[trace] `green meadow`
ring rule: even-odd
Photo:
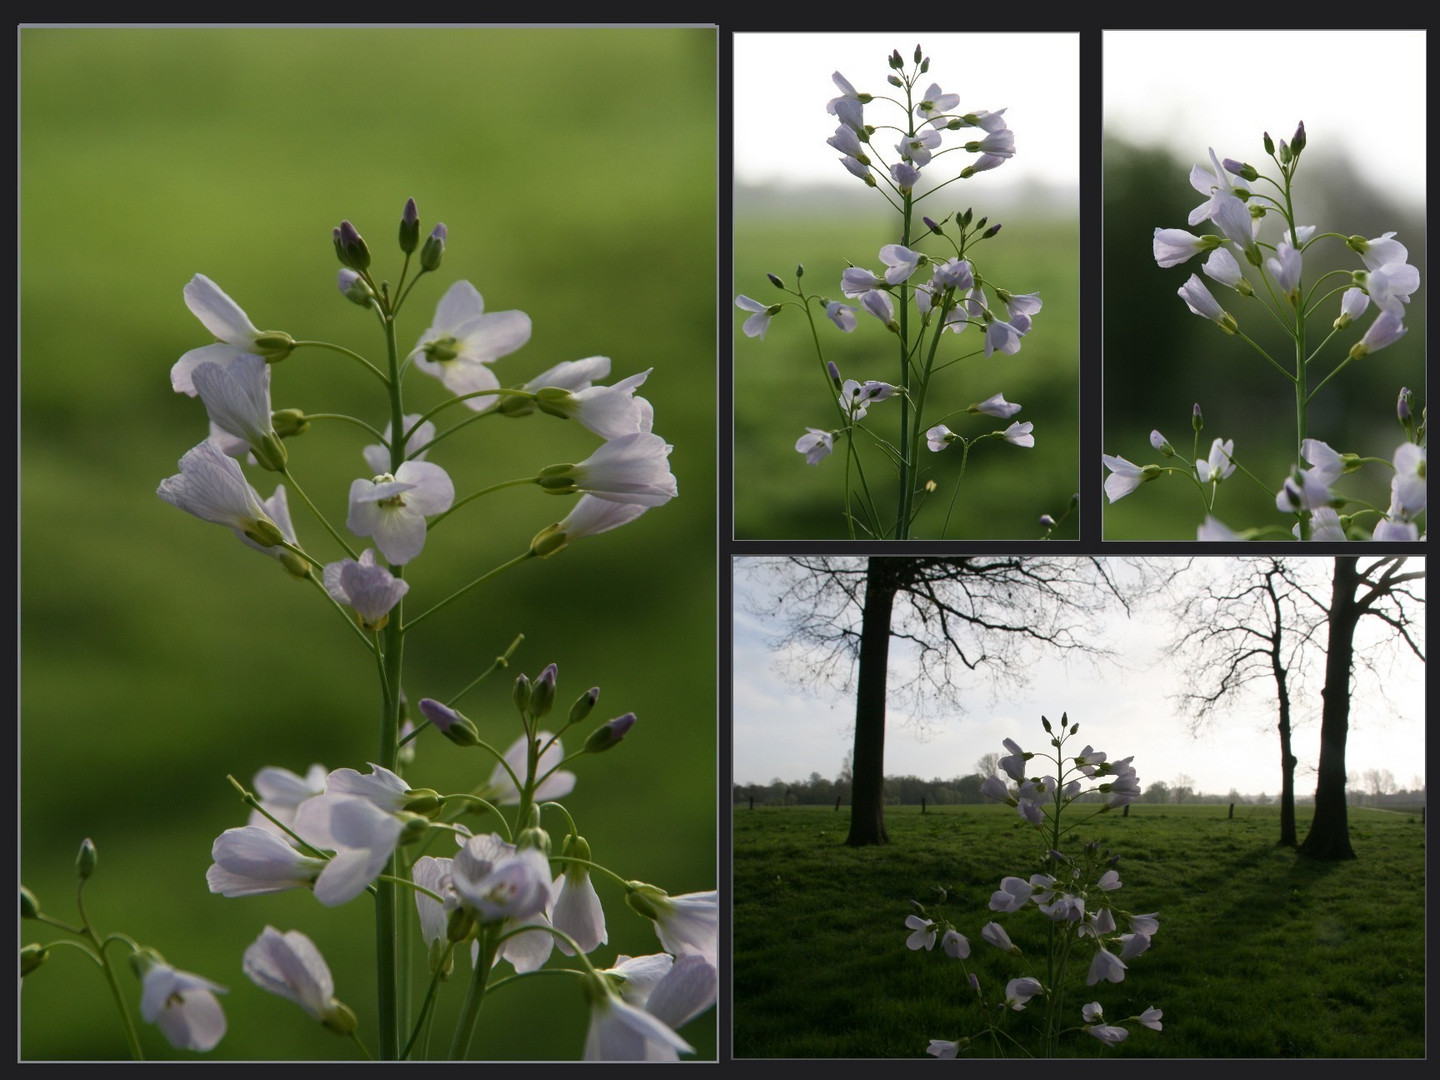
[[[399,276],[398,224],[407,197],[417,200],[424,237],[438,220],[449,228],[443,265],[413,290],[399,318],[400,349],[413,348],[452,281],[472,281],[491,311],[524,310],[534,325],[528,345],[494,365],[503,385],[514,385],[560,362],[609,355],[612,382],[641,371],[680,496],[625,527],[499,575],[430,620],[407,639],[407,697],[450,699],[523,634],[510,664],[456,703],[501,750],[519,736],[510,683],[558,663],[557,711],[598,685],[597,723],[633,710],[639,721],[620,747],[576,763],[577,789],[565,801],[599,863],[680,894],[716,887],[715,405],[716,31],[706,29],[392,28],[26,28],[18,34],[20,191],[19,872],[49,914],[73,921],[76,849],[91,836],[100,856],[84,902],[97,927],[157,948],[172,965],[224,984],[229,1031],[209,1059],[355,1058],[359,1050],[246,979],[240,956],[267,924],[311,936],[375,1050],[374,919],[368,897],[328,910],[303,891],[231,900],[207,892],[212,840],[247,816],[226,775],[247,783],[262,766],[365,768],[375,758],[379,695],[374,664],[328,603],[230,533],[161,502],[155,488],[208,430],[203,405],[170,389],[170,365],[211,338],[181,300],[193,274],[210,276],[262,328],[335,343],[385,364],[376,320],[339,294],[331,230],[349,218],[368,242],[378,276]],[[507,488],[468,504],[435,529],[406,573],[415,614],[515,555],[574,504],[530,487]],[[21,1059],[111,1059],[129,1054],[102,975],[74,949],[59,949],[22,984],[19,1022]],[[489,997],[470,1053],[492,1059],[578,1058],[589,1018],[579,979],[550,976],[510,982]],[[492,414],[432,453],[463,495],[593,453],[597,436],[538,413],[515,421]],[[384,390],[358,365],[333,352],[301,347],[273,369],[273,406],[352,415],[384,428]],[[343,529],[350,481],[365,474],[362,429],[320,419],[288,445],[291,469],[324,514]],[[469,790],[489,777],[493,761],[423,732],[407,779],[443,792]],[[601,880],[610,931],[595,960],[660,951],[654,929]],[[440,1003],[433,1044],[443,1055],[469,973],[463,960]],[[290,506],[303,543],[328,561],[341,554],[291,491]],[[405,383],[407,410],[441,402],[440,384],[414,371]],[[683,1030],[701,1059],[716,1056],[713,1010]],[[184,1059],[153,1026],[137,1021],[146,1056]],[[117,943],[121,990],[133,1014],[141,996]],[[21,943],[60,936],[24,922]],[[251,468],[249,479],[268,498],[275,479]],[[429,973],[416,949],[416,995]]]
[[[1420,1058],[1425,1056],[1425,829],[1420,815],[1351,808],[1350,825],[1356,861],[1313,863],[1278,845],[1278,809],[1216,806],[1133,805],[1127,818],[1111,811],[1079,827],[1076,843],[1096,840],[1119,855],[1120,889],[1110,895],[1114,906],[1137,913],[1158,913],[1159,930],[1119,984],[1083,985],[1088,955],[1067,991],[1066,1023],[1080,1024],[1080,1005],[1099,999],[1111,1024],[1155,1005],[1164,1012],[1160,1033],[1131,1023],[1129,1038],[1112,1049],[1080,1031],[1065,1036],[1061,1052],[1078,1058]],[[947,917],[972,943],[968,966],[988,992],[1000,994],[1011,977],[1043,974],[1043,917],[1033,910],[996,916],[987,906],[1002,877],[1040,872],[1037,833],[1006,806],[887,807],[888,846],[847,848],[848,807],[734,809],[734,1053],[737,1058],[924,1058],[930,1039],[952,1040],[984,1030],[959,962],[942,954],[907,949],[905,920],[918,900],[931,918]],[[1014,958],[980,939],[980,929],[994,917],[1026,954]],[[1011,1033],[1022,1037],[1039,1012],[1008,1013]],[[978,1040],[971,1055],[996,1056],[989,1041]],[[1309,825],[1309,808],[1300,807],[1300,836]]]
[[[915,526],[916,537],[1039,539],[1041,513],[1060,519],[1081,481],[1078,452],[1080,283],[1078,222],[1045,208],[1018,208],[990,218],[1003,226],[996,238],[978,245],[975,256],[988,280],[1015,293],[1039,292],[1043,305],[1018,354],[985,356],[979,331],[946,335],[938,360],[955,362],[933,379],[922,422],[925,429],[942,422],[966,436],[1004,428],[1009,422],[967,415],[968,406],[998,393],[1024,407],[1014,420],[1033,422],[1035,446],[1027,449],[989,439],[973,449],[963,476],[957,447],[933,454],[921,444],[920,487],[933,480],[936,490],[924,498]],[[831,428],[837,421],[824,361],[834,361],[845,379],[900,381],[894,340],[872,315],[860,310],[856,330],[843,334],[812,304],[821,354],[802,311],[791,305],[773,319],[763,341],[742,334],[744,312],[732,308],[735,333],[734,391],[735,533],[737,539],[844,539],[845,446],[813,467],[793,448],[806,427]],[[849,264],[879,270],[878,249],[897,238],[878,196],[868,215],[800,201],[754,211],[736,206],[734,290],[766,304],[787,299],[765,277],[772,272],[793,289],[797,264],[803,264],[807,291],[852,305],[840,292],[840,276]],[[863,466],[877,505],[894,514],[896,475],[885,457],[862,439]],[[893,401],[875,405],[866,422],[876,434],[893,441],[899,428]],[[921,205],[938,217],[966,208],[970,193],[957,191]],[[1078,519],[1072,514],[1054,536],[1075,538]],[[987,213],[983,195],[972,196],[976,218]],[[944,245],[927,242],[925,250],[939,255]]]

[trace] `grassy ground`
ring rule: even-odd
[[[1120,853],[1121,886],[1114,904],[1134,912],[1158,912],[1160,927],[1150,951],[1132,961],[1123,983],[1085,989],[1082,970],[1070,995],[1076,1017],[1082,1003],[1100,999],[1108,1019],[1130,1016],[1154,1004],[1164,1012],[1162,1033],[1138,1027],[1114,1050],[1079,1032],[1068,1036],[1063,1051],[1077,1057],[1212,1057],[1399,1058],[1424,1056],[1424,826],[1416,816],[1352,808],[1350,819],[1356,861],[1315,864],[1278,845],[1278,810],[1240,807],[1230,821],[1223,806],[1135,806],[1127,819],[1109,813],[1077,832]],[[1039,870],[1036,833],[1006,807],[889,808],[885,817],[892,844],[876,848],[846,848],[847,811],[824,808],[737,809],[734,814],[734,1052],[737,1057],[922,1057],[930,1039],[954,1039],[981,1029],[958,963],[940,954],[907,950],[905,922],[912,898],[950,919],[972,942],[970,968],[990,991],[1031,970],[1044,920],[1031,912],[997,916],[1028,956],[1014,959],[980,940],[979,931],[993,916],[987,900],[1005,874],[1026,877]],[[1010,1014],[1023,1031],[1033,1012]],[[1301,808],[1301,836],[1309,823]]]

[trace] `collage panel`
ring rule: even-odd
[[[1103,35],[1104,482],[1104,540],[1413,541],[1425,534],[1426,41],[1424,31],[1246,31],[1106,31]],[[1343,75],[1361,54],[1383,63],[1388,107],[1377,109]],[[1203,70],[1184,59],[1204,56]]]
[[[734,535],[737,540],[1075,539],[1079,534],[1080,54],[1078,33],[930,34],[913,41],[886,33],[739,33],[734,34]]]
[[[1425,559],[1420,556],[741,555],[733,565],[732,1022],[735,1061],[935,1058],[1416,1059],[1426,1056],[1425,957]]]
[[[719,28],[711,25],[57,25],[19,28],[17,880],[20,890],[17,1058],[24,1062],[140,1060],[188,1068],[220,1062],[716,1062],[722,1042],[719,785],[716,496]]]

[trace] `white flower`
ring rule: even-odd
[[[226,1033],[226,1020],[215,994],[227,992],[226,988],[194,974],[177,970],[162,962],[156,962],[145,971],[142,983],[141,1015],[144,1020],[156,1024],[169,1042],[177,1048],[204,1052],[212,1049]]]
[[[315,1020],[337,1030],[353,1030],[355,1018],[348,1008],[335,998],[333,978],[323,956],[311,940],[299,931],[280,932],[267,925],[257,939],[245,950],[242,966],[247,976],[259,987],[295,1003]]]
[[[1166,268],[1181,264],[1196,255],[1214,247],[1213,237],[1208,238],[1198,237],[1184,230],[1173,228],[1155,228],[1152,243],[1154,257],[1159,267]]]
[[[915,110],[917,117],[928,120],[934,120],[941,114],[948,113],[958,105],[960,98],[958,93],[943,93],[938,83],[930,83],[920,102],[916,105]]]
[[[1343,542],[1348,540],[1337,511],[1329,506],[1316,507],[1311,516],[1311,541]]]
[[[304,778],[284,768],[269,766],[261,768],[254,776],[252,785],[264,810],[285,825],[290,824],[300,803],[306,799],[324,792],[327,772],[323,765],[316,763],[311,766]],[[252,808],[247,824],[280,834],[277,826],[258,810]]]
[[[941,424],[928,429],[926,433],[928,448],[933,452],[938,452],[947,448],[958,437],[946,426]]]
[[[1109,1045],[1114,1045],[1124,1040],[1128,1035],[1128,1031],[1119,1026],[1099,1024],[1097,1025],[1085,1025],[1084,1030]]]
[[[499,381],[488,365],[526,345],[531,335],[531,323],[528,315],[518,311],[485,313],[483,297],[467,280],[454,283],[438,303],[432,324],[422,335],[411,355],[417,368],[437,378],[455,395],[498,389]],[[469,407],[478,411],[491,404],[491,394],[465,400]]]
[[[1411,294],[1419,288],[1420,282],[1418,268],[1408,264],[1387,264],[1370,271],[1366,276],[1365,290],[1378,307],[1398,317],[1403,317],[1406,304],[1410,302]]]
[[[329,772],[326,784],[326,792],[333,795],[347,795],[365,799],[381,810],[392,812],[403,810],[410,797],[410,786],[398,775],[392,771],[370,763],[371,774],[366,775],[348,767]]]
[[[1274,255],[1265,260],[1264,265],[1274,278],[1281,291],[1294,303],[1298,297],[1298,289],[1302,271],[1302,256],[1300,251],[1291,245],[1288,234],[1277,243]]]
[[[1190,180],[1193,188],[1208,198],[1189,213],[1188,224],[1194,226],[1213,217],[1216,199],[1221,196],[1237,197],[1232,193],[1237,189],[1249,192],[1246,183],[1242,178],[1234,177],[1224,169],[1212,147],[1209,154],[1213,167],[1213,172],[1197,164],[1191,169]]]
[[[993,893],[989,903],[990,910],[1005,912],[1013,912],[1021,909],[1034,893],[1034,886],[1022,879],[1012,876],[1005,876],[1001,882],[1001,888]]]
[[[694,952],[707,957],[713,965],[718,965],[718,899],[716,890],[671,896],[653,885],[631,882],[626,902],[636,911],[652,920],[658,937],[665,950],[675,955]]]
[[[858,298],[873,290],[880,288],[882,284],[881,279],[867,269],[856,267],[849,267],[842,274],[842,291],[845,296],[851,298]]]
[[[1145,467],[1136,465],[1119,456],[1102,455],[1104,465],[1112,471],[1106,478],[1103,486],[1110,503],[1114,503],[1136,489],[1146,478]]]
[[[988,415],[1006,419],[1021,411],[1022,405],[1005,401],[1002,393],[997,393],[984,401],[970,406],[968,412]]]
[[[877,318],[889,328],[898,330],[898,322],[896,324],[893,303],[889,294],[878,289],[873,289],[861,295],[861,306],[868,312]]]
[[[543,778],[533,793],[533,800],[537,802],[561,799],[573,790],[576,780],[575,774],[567,770],[552,771],[565,757],[563,745],[547,731],[539,731],[534,738],[545,749],[539,756],[536,766],[536,779]],[[510,767],[510,772],[501,763],[496,764],[486,785],[480,792],[481,796],[500,806],[519,805],[520,792],[511,776],[511,771],[523,783],[526,779],[527,741],[523,735],[509,747],[503,758]]]
[[[748,336],[763,339],[769,325],[771,317],[770,307],[742,294],[736,297],[736,306],[752,313],[746,320],[742,327],[744,333]]]
[[[990,921],[982,929],[981,938],[1003,951],[1018,955],[1021,951],[1013,943],[1004,929],[998,922]]]
[[[1187,281],[1177,292],[1192,312],[1207,318],[1223,326],[1228,315],[1214,298],[1197,275],[1191,274]]]
[[[416,891],[415,898],[422,936],[427,943],[433,945],[447,940],[447,924],[449,913],[460,906],[460,898],[454,890],[451,878],[453,860],[448,858],[438,858],[426,855],[417,859],[411,870],[413,883],[442,897],[444,902],[438,902],[424,893]]]
[[[879,258],[888,268],[885,273],[885,281],[893,285],[906,281],[917,269],[921,254],[898,244],[887,244],[880,249]]]
[[[828,431],[806,427],[806,434],[801,436],[795,444],[795,450],[805,456],[807,464],[815,465],[833,451],[833,435]]]
[[[608,941],[604,912],[587,865],[566,862],[562,871],[552,882],[553,901],[550,919],[552,925],[570,936],[585,954]],[[566,846],[565,853],[575,858],[589,861],[591,854],[588,842],[578,837]],[[556,944],[563,953],[571,956],[574,952],[566,941],[557,939]]]
[[[861,97],[847,80],[837,71],[832,74],[832,80],[841,91],[841,96],[831,99],[827,103],[827,112],[835,116],[845,125],[857,131],[863,129],[863,104]]]
[[[1022,1011],[1030,998],[1043,992],[1043,986],[1038,980],[1032,977],[1022,977],[1009,980],[1007,984],[1005,1004],[1015,1011]]]
[[[212,864],[206,875],[209,891],[227,897],[234,897],[266,894],[310,886],[326,866],[326,860],[303,854],[272,828],[248,825],[224,831],[212,844]]]
[[[173,366],[170,374],[174,391],[194,397],[197,392],[192,380],[193,370],[202,363],[213,362],[224,368],[246,354],[276,360],[289,354],[294,342],[282,333],[263,333],[255,328],[243,310],[206,276],[197,273],[183,289],[186,306],[220,342],[188,351]]]
[[[1141,1024],[1154,1030],[1162,1030],[1162,1025],[1160,1020],[1163,1015],[1163,1011],[1155,1007],[1149,1007],[1137,1018]]]
[[[227,434],[244,441],[264,468],[274,471],[282,470],[287,458],[287,453],[272,424],[270,389],[270,367],[261,357],[245,354],[224,365],[211,361],[200,362],[192,371],[192,385],[205,405],[212,424]]]
[[[187,452],[179,461],[180,474],[162,480],[156,492],[162,499],[203,520],[228,526],[264,547],[273,547],[283,539],[282,531],[266,513],[258,495],[246,480],[240,466],[214,443],[206,440]]]
[[[470,837],[453,859],[451,870],[452,884],[463,903],[475,912],[482,922],[498,922],[508,920],[524,920],[544,913],[551,899],[551,878],[547,858],[536,848],[518,849],[495,834]]]
[[[323,572],[323,581],[328,594],[338,602],[352,606],[368,629],[378,629],[384,625],[389,613],[408,591],[409,582],[395,578],[387,568],[377,564],[374,550],[366,548],[362,553],[359,560],[345,559],[325,565]]]
[[[584,1048],[584,1059],[588,1061],[639,1061],[643,1060],[676,1061],[680,1052],[691,1053],[693,1048],[657,1017],[628,1003],[610,989],[603,979],[591,987],[591,1017]]]
[[[407,461],[393,474],[383,473],[370,480],[359,478],[353,481],[350,488],[347,527],[358,536],[372,536],[380,550],[392,564],[403,564],[415,558],[423,548],[426,534],[425,518],[448,510],[454,502],[454,486],[445,470],[433,463],[421,461]]]
[[[367,799],[328,792],[303,802],[297,811],[294,826],[296,833],[315,847],[336,852],[321,872],[314,886],[315,897],[326,906],[336,906],[355,898],[369,886],[384,869],[404,830],[404,825],[397,817],[380,809]]]
[[[277,485],[271,497],[261,501],[261,508],[277,527],[283,539],[293,546],[298,546],[298,541],[289,511],[286,491],[283,485]],[[309,563],[277,544],[266,546],[261,545],[242,532],[236,530],[236,535],[245,545],[277,559],[285,568],[299,577],[305,577],[311,567]]]
[[[428,420],[416,426],[421,414],[407,414],[402,419],[402,427],[411,434],[406,441],[403,454],[405,460],[424,461],[429,443],[433,441],[437,433],[435,424]],[[384,443],[366,445],[362,452],[367,465],[374,474],[388,473],[391,467],[391,455],[389,444],[393,438],[392,423],[387,423],[384,432]]]
[[[632,522],[644,513],[648,507],[639,504],[616,502],[583,493],[565,518],[541,531],[531,542],[531,548],[544,558],[563,550],[573,540],[602,533]]]
[[[844,332],[852,332],[857,325],[856,308],[846,306],[837,301],[832,301],[826,304],[826,316]]]
[[[1087,985],[1094,985],[1097,981],[1106,980],[1116,983],[1121,982],[1124,978],[1126,966],[1122,960],[1102,947],[1098,947],[1090,968],[1086,980]]]
[[[931,129],[921,131],[914,136],[906,138],[896,145],[896,152],[906,159],[922,167],[930,162],[933,150],[941,145],[941,138],[938,131]]]
[[[653,409],[646,399],[635,395],[635,390],[645,381],[652,368],[609,386],[593,386],[575,392],[546,390],[539,391],[541,408],[552,414],[575,419],[586,428],[604,439],[611,439],[630,434],[651,431],[653,420]]]
[[[1212,279],[1245,295],[1253,294],[1253,289],[1245,278],[1239,265],[1230,251],[1222,246],[1214,249],[1202,267],[1204,274]]]
[[[956,1057],[959,1047],[957,1042],[952,1041],[932,1039],[927,1048],[927,1053],[939,1059],[952,1059]]]
[[[653,988],[644,1004],[645,1009],[673,1029],[677,1029],[714,1004],[718,993],[718,970],[712,958],[696,953],[681,953]]]
[[[1032,422],[1017,422],[1011,423],[1003,433],[1004,439],[1018,446],[1025,447],[1033,447],[1035,442],[1032,432],[1033,426]]]
[[[1227,526],[1211,515],[1207,514],[1201,525],[1197,527],[1197,541],[1241,541],[1241,537]]]
[[[970,946],[967,938],[952,928],[945,930],[941,937],[941,946],[946,955],[955,959],[966,959],[970,954]]]
[[[1235,466],[1231,457],[1233,453],[1233,440],[1223,440],[1216,438],[1213,442],[1208,459],[1197,460],[1195,464],[1198,479],[1202,483],[1213,482],[1217,483],[1233,474]]]
[[[673,448],[660,437],[648,432],[639,432],[608,440],[584,461],[577,464],[550,467],[542,471],[542,478],[550,483],[549,489],[563,493],[576,490],[590,493],[601,499],[650,507],[662,505],[678,495],[676,481],[669,469],[668,456]]]
[[[987,358],[996,350],[1008,354],[1014,354],[1020,350],[1022,332],[1015,323],[995,319],[985,324],[985,348]]]

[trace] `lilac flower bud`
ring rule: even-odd
[[[571,725],[580,723],[587,719],[598,699],[599,687],[593,687],[575,701],[570,710],[567,722]]]
[[[888,59],[888,63],[891,68],[897,71],[903,69],[903,60],[898,51],[894,49]]]
[[[367,245],[356,229],[348,220],[344,220],[334,234],[337,253],[343,265],[358,271],[365,271],[370,266],[370,255]]]
[[[1040,526],[1048,530],[1054,528],[1056,524],[1056,520],[1049,513],[1040,515],[1039,522]]]
[[[1263,145],[1267,155],[1273,155],[1275,150],[1273,142],[1267,131],[1263,133]]]
[[[512,698],[517,709],[523,713],[527,710],[530,700],[531,688],[529,680],[524,674],[520,674],[515,681],[512,694]]]
[[[918,64],[924,59],[921,47],[917,42],[914,52],[914,62]]]
[[[447,234],[446,226],[442,223],[437,223],[422,247],[420,257],[422,269],[433,273],[440,266],[444,251]]]
[[[1198,433],[1203,427],[1203,417],[1200,404],[1196,402],[1193,407],[1192,416],[1192,427]]]
[[[339,271],[337,285],[339,291],[355,304],[366,308],[373,302],[375,295],[371,287],[357,271],[346,267]]]
[[[556,664],[550,663],[531,686],[528,710],[533,717],[538,718],[548,714],[553,704],[558,671]]]
[[[399,229],[399,246],[406,255],[413,253],[418,245],[419,231],[419,224],[418,211],[414,199],[410,197],[405,205]]]
[[[1408,387],[1401,387],[1397,402],[1397,418],[1403,424],[1408,424],[1412,418],[1411,404],[1412,393]]]
[[[1174,452],[1173,448],[1166,438],[1157,430],[1153,430],[1150,434],[1150,441],[1153,448],[1169,457],[1174,456]]]
[[[843,381],[837,366],[833,360],[827,362],[827,371],[831,380],[832,384],[837,391],[841,389],[843,385]]]
[[[1299,122],[1291,141],[1291,150],[1294,155],[1298,155],[1304,148],[1306,144],[1306,136],[1303,121]]]
[[[449,740],[460,746],[473,746],[479,743],[479,734],[475,724],[456,710],[434,699],[424,698],[419,703],[419,709],[426,719]]]
[[[943,231],[940,225],[928,216],[921,217],[923,222],[930,231],[938,235],[943,235]]]
[[[988,239],[994,237],[1002,228],[1002,223],[996,223],[996,224],[987,229],[982,235],[981,239]]]
[[[632,711],[609,721],[596,730],[587,740],[582,750],[586,753],[600,753],[613,747],[623,740],[636,721],[636,716]]]
[[[774,286],[780,289],[784,289],[785,287],[783,280],[773,273],[767,273],[767,277]]]

